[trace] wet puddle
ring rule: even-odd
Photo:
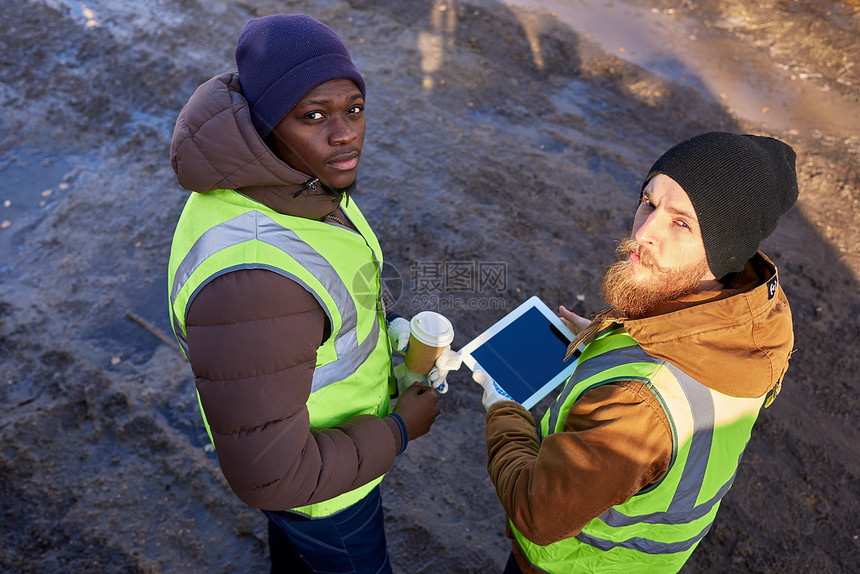
[[[18,151],[7,157],[0,157],[0,268],[4,267],[14,256],[17,252],[16,238],[19,232],[34,224],[51,204],[67,193],[71,186],[73,166],[70,160],[63,158],[50,157],[39,151]]]
[[[84,23],[86,27],[96,27],[100,25],[98,17],[95,11],[90,7],[88,2],[81,2],[74,0],[66,0],[66,3],[71,10],[74,17]]]
[[[669,79],[709,91],[714,98],[739,117],[780,130],[795,130],[802,132],[817,130],[848,138],[860,132],[860,106],[833,90],[826,90],[806,80],[814,76],[808,72],[780,68],[763,52],[690,19],[680,19],[670,11],[664,11],[618,0],[503,0],[506,4],[551,12],[562,22],[611,53]],[[747,25],[743,18],[717,23],[726,32]]]

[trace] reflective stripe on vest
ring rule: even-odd
[[[732,485],[740,458],[763,400],[728,397],[707,388],[665,361],[649,356],[620,327],[603,333],[583,351],[577,368],[541,422],[542,436],[562,430],[567,413],[578,398],[594,387],[619,381],[640,381],[645,383],[661,404],[672,428],[673,456],[669,469],[661,481],[635,495],[625,502],[608,510],[585,526],[580,534],[543,547],[531,543],[510,523],[518,542],[531,563],[549,572],[567,572],[573,567],[582,572],[664,572],[678,570],[710,527],[721,499]],[[719,447],[713,447],[719,437]]]
[[[327,260],[291,230],[279,225],[266,215],[257,211],[249,211],[209,229],[201,235],[178,266],[170,296],[171,308],[180,291],[195,269],[204,261],[219,251],[255,239],[273,246],[289,255],[318,279],[337,304],[341,319],[341,327],[334,340],[334,345],[338,360],[316,368],[313,375],[312,393],[331,383],[344,379],[351,374],[368,358],[375,348],[379,335],[379,320],[375,320],[370,334],[359,344],[357,340],[357,309],[347,287],[337,272]],[[173,317],[177,338],[187,356],[188,351],[184,325],[179,322],[174,312]],[[301,284],[310,292],[315,291],[294,275],[281,272]],[[197,292],[205,285],[200,285],[189,298],[189,305]],[[325,304],[321,303],[332,325],[332,318]],[[236,270],[241,267],[224,269],[224,273]],[[260,265],[249,265],[248,268],[261,268]]]

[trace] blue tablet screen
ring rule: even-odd
[[[572,363],[573,357],[566,363],[564,359],[569,341],[538,309],[531,308],[474,350],[471,355],[490,376],[517,402],[523,403]]]

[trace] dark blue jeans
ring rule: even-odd
[[[271,574],[301,574],[305,573],[322,574],[388,574],[392,572],[386,546],[380,493],[377,486],[366,497],[348,508],[326,518],[310,519],[289,512],[277,511],[263,511],[268,520],[269,542],[272,565]]]
[[[502,574],[523,574],[521,570],[516,562],[512,551],[509,555],[508,561],[505,568]]]

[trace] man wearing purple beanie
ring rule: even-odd
[[[268,521],[272,572],[390,573],[378,484],[409,441],[426,433],[439,413],[436,391],[415,385],[404,389],[392,410],[391,397],[395,390],[380,278],[383,259],[379,243],[353,197],[365,133],[365,83],[342,40],[330,28],[309,16],[280,14],[251,20],[240,34],[235,54],[238,72],[221,74],[200,85],[177,117],[169,158],[181,185],[192,191],[175,230],[169,265],[169,299],[173,330],[194,373],[201,412],[225,478],[240,500],[263,511]]]

